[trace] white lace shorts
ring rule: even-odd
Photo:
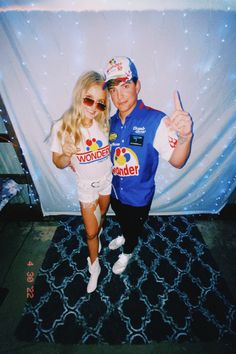
[[[111,193],[111,188],[112,174],[108,173],[110,174],[103,177],[99,180],[89,181],[77,181],[77,188],[79,201],[85,203],[90,203],[98,199],[100,194],[101,195],[110,195]]]

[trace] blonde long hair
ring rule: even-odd
[[[70,107],[62,116],[59,120],[62,120],[62,124],[60,129],[58,132],[58,137],[61,142],[64,131],[70,133],[74,137],[75,145],[79,144],[82,139],[82,134],[80,128],[85,117],[83,115],[81,105],[82,107],[82,101],[86,93],[90,88],[91,86],[104,84],[105,79],[100,73],[93,71],[88,71],[81,75],[78,80],[73,90],[72,98],[72,102]],[[108,136],[109,130],[109,120],[110,106],[107,89],[105,89],[106,93],[106,97],[105,102],[106,108],[103,112],[99,112],[95,119],[98,123],[101,130]]]

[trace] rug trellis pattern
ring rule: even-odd
[[[35,297],[26,303],[23,315],[16,329],[16,335],[18,339],[29,341],[44,341],[58,343],[81,343],[85,344],[100,343],[119,344],[123,343],[146,344],[155,341],[185,341],[223,340],[236,337],[236,306],[220,273],[196,226],[191,217],[181,216],[150,216],[145,225],[144,235],[134,252],[134,256],[126,271],[120,276],[114,275],[111,269],[121,250],[110,251],[107,244],[120,233],[119,226],[113,217],[107,217],[106,226],[101,237],[103,247],[99,257],[102,269],[96,291],[90,294],[85,293],[89,277],[87,262],[87,251],[85,230],[80,217],[73,216],[61,221],[35,281]]]

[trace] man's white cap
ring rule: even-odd
[[[131,60],[130,58],[123,56],[118,56],[113,58],[108,62],[108,63],[105,70],[104,69],[105,79],[104,89],[107,85],[108,81],[113,80],[118,80],[126,82],[134,78],[138,79],[138,75],[137,70],[134,64]]]

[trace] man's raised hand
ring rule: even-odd
[[[168,127],[176,132],[177,136],[182,137],[186,137],[192,134],[192,120],[188,112],[185,112],[182,106],[182,105],[179,94],[176,90],[174,93],[174,103],[175,111],[166,119],[166,123]]]

